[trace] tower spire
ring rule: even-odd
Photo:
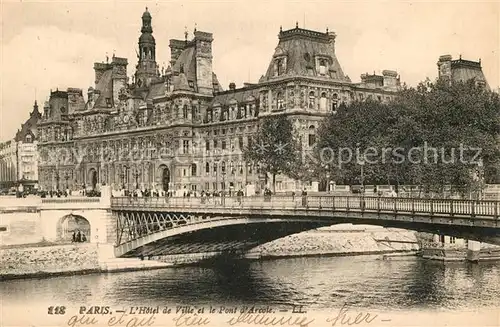
[[[152,23],[152,17],[148,10],[147,6],[146,9],[142,16],[142,26],[138,44],[139,45],[137,55],[139,60],[137,67],[135,79],[137,83],[143,86],[147,86],[152,78],[156,77],[157,71],[156,57],[155,54],[156,43],[152,33],[153,31],[151,21]]]

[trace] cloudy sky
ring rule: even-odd
[[[214,36],[213,50],[214,56],[213,68],[225,89],[231,81],[240,86],[245,82],[255,82],[264,73],[276,45],[280,24],[285,29],[294,28],[297,20],[301,27],[321,31],[328,29],[337,33],[337,56],[345,72],[356,82],[362,73],[390,69],[397,70],[406,83],[414,85],[427,77],[434,79],[437,74],[436,61],[441,54],[451,54],[455,59],[461,54],[464,59],[477,60],[481,58],[484,72],[491,87],[498,89],[500,72],[500,1],[483,2],[447,1],[435,3],[425,1],[405,2],[385,1],[264,1],[260,0],[242,1],[99,1],[95,0],[77,1],[17,1],[1,0],[0,5],[1,24],[0,140],[11,138],[30,113],[35,98],[41,105],[47,99],[51,89],[73,87],[86,89],[94,83],[93,63],[104,61],[113,54],[129,58],[128,75],[132,75],[137,60],[135,50],[140,32],[142,13],[147,5],[152,15],[157,57],[160,66],[170,60],[169,38],[183,39],[185,28],[192,34],[195,24],[198,30],[212,32]]]

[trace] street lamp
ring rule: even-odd
[[[128,170],[130,167],[126,164],[122,166],[122,173],[120,175],[122,178],[123,189],[125,190],[125,180],[128,175]],[[127,186],[127,191],[128,189],[128,184]]]
[[[56,184],[56,190],[59,190],[59,182],[60,178],[59,173],[58,171],[55,172]]]
[[[364,164],[365,164],[364,160],[363,160],[358,161],[358,162],[360,166],[360,175],[361,191],[363,195],[364,193]]]
[[[328,164],[326,166],[326,185],[327,193],[330,193],[331,189],[330,191],[330,172],[329,168],[330,168]]]
[[[70,188],[68,186],[68,180],[70,176],[69,176],[68,172],[65,172],[65,173],[64,177],[66,181],[66,189]]]
[[[136,184],[136,189],[140,188],[137,186],[139,186],[138,183],[138,178],[141,174],[136,167],[133,174],[134,178],[135,176]]]

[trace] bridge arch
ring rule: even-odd
[[[77,241],[85,242],[89,242],[91,239],[91,225],[89,221],[84,217],[80,215],[69,214],[60,218],[57,223],[56,228],[56,240],[60,242],[69,242],[73,240],[73,233],[76,237],[79,233],[80,237]]]

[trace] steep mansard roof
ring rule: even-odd
[[[324,33],[303,29],[298,27],[285,31],[280,31],[279,37],[279,41],[272,59],[266,73],[260,81],[261,82],[284,76],[288,77],[293,76],[298,76],[319,77],[344,82],[351,82],[345,75],[335,53],[335,42],[336,34],[331,32]],[[286,57],[286,70],[284,74],[276,77],[275,70],[275,58]],[[317,69],[316,60],[320,58],[328,61],[328,71],[326,75],[321,75]]]

